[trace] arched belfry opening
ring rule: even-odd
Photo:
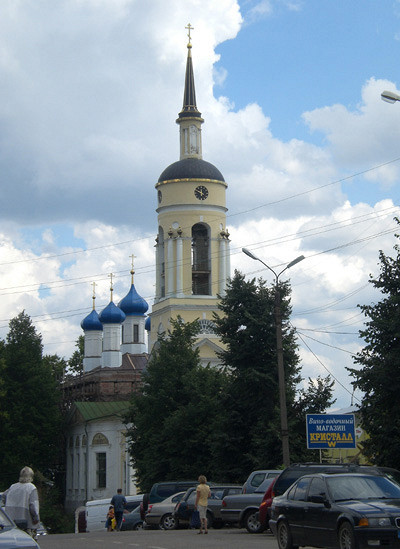
[[[202,223],[198,223],[192,226],[192,295],[211,295],[211,269],[210,246],[210,242],[209,227]]]

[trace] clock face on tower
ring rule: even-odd
[[[197,186],[194,192],[196,198],[200,200],[205,200],[208,196],[208,189],[204,186]]]

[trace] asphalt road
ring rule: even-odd
[[[276,539],[270,533],[256,534],[249,534],[245,529],[210,529],[208,535],[199,535],[193,530],[175,530],[171,531],[153,530],[148,530],[121,532],[99,532],[80,534],[69,534],[51,535],[40,537],[38,541],[41,549],[114,549],[122,548],[153,549],[191,549],[218,548],[241,549],[278,549]]]

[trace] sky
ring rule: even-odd
[[[347,368],[355,367],[352,357],[365,345],[358,335],[366,320],[357,305],[377,302],[381,296],[368,281],[379,274],[379,250],[393,256],[400,187],[400,104],[385,104],[379,96],[384,89],[396,92],[400,74],[400,1],[363,0],[168,0],[1,0],[0,19],[0,338],[7,336],[9,321],[24,310],[42,335],[45,353],[70,358],[81,330],[80,321],[91,311],[92,282],[96,281],[96,307],[99,312],[110,300],[110,273],[114,273],[114,302],[125,296],[130,286],[131,253],[135,255],[135,288],[151,305],[154,297],[155,269],[154,241],[157,229],[155,184],[163,170],[179,158],[179,129],[175,122],[182,105],[187,48],[187,23],[191,22],[197,105],[203,116],[203,158],[218,167],[227,182],[227,226],[231,236],[231,266],[250,277],[262,277],[272,283],[272,272],[240,251],[245,246],[277,272],[300,254],[306,259],[281,275],[292,282],[292,323],[297,331],[303,378],[331,375],[335,380],[335,410],[360,402],[362,393],[353,392]]]

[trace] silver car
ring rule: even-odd
[[[161,502],[153,504],[149,504],[148,510],[145,516],[146,525],[159,527],[160,529],[171,530],[175,528],[175,519],[172,514],[173,511],[176,505],[181,499],[186,492],[184,491],[172,495]]]
[[[16,525],[6,513],[3,508],[0,508],[0,549],[20,548],[29,549],[40,549],[39,546],[34,539],[25,532],[19,529]]]

